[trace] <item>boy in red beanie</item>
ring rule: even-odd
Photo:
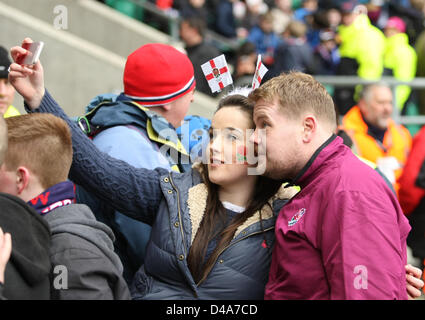
[[[94,136],[93,141],[98,148],[112,156],[123,160],[134,166],[150,169],[162,167],[168,170],[184,171],[190,167],[188,154],[182,145],[175,131],[187,113],[190,104],[193,100],[195,86],[194,69],[188,57],[171,46],[163,44],[146,44],[136,50],[128,56],[123,76],[124,92],[119,95],[102,95],[93,99],[87,109],[91,112],[85,117],[93,127],[100,128]],[[77,187],[77,201],[89,205],[97,219],[107,224],[116,234],[115,251],[121,258],[124,268],[124,277],[129,284],[134,274],[143,263],[146,245],[150,235],[150,226],[141,222],[129,218],[119,213],[87,192],[83,188]]]

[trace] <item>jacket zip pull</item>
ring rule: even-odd
[[[185,257],[183,258],[187,259],[187,251],[184,233],[183,231],[183,227],[181,215],[180,202],[179,192],[177,188],[175,186],[170,172],[169,177],[169,179],[172,186],[175,191],[176,191],[177,195],[177,202],[178,210],[179,224],[182,237],[184,252],[185,250]],[[196,290],[192,288],[193,293],[195,298],[199,298],[198,297]]]

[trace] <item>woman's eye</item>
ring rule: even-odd
[[[226,137],[228,137],[228,139],[233,140],[237,140],[238,137],[234,135],[230,134]]]

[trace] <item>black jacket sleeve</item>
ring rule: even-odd
[[[6,299],[3,295],[3,284],[4,283],[0,282],[0,300],[6,300]]]

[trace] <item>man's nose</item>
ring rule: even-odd
[[[259,142],[258,131],[259,130],[255,129],[252,134],[251,134],[249,138],[249,142],[256,144],[260,143]]]

